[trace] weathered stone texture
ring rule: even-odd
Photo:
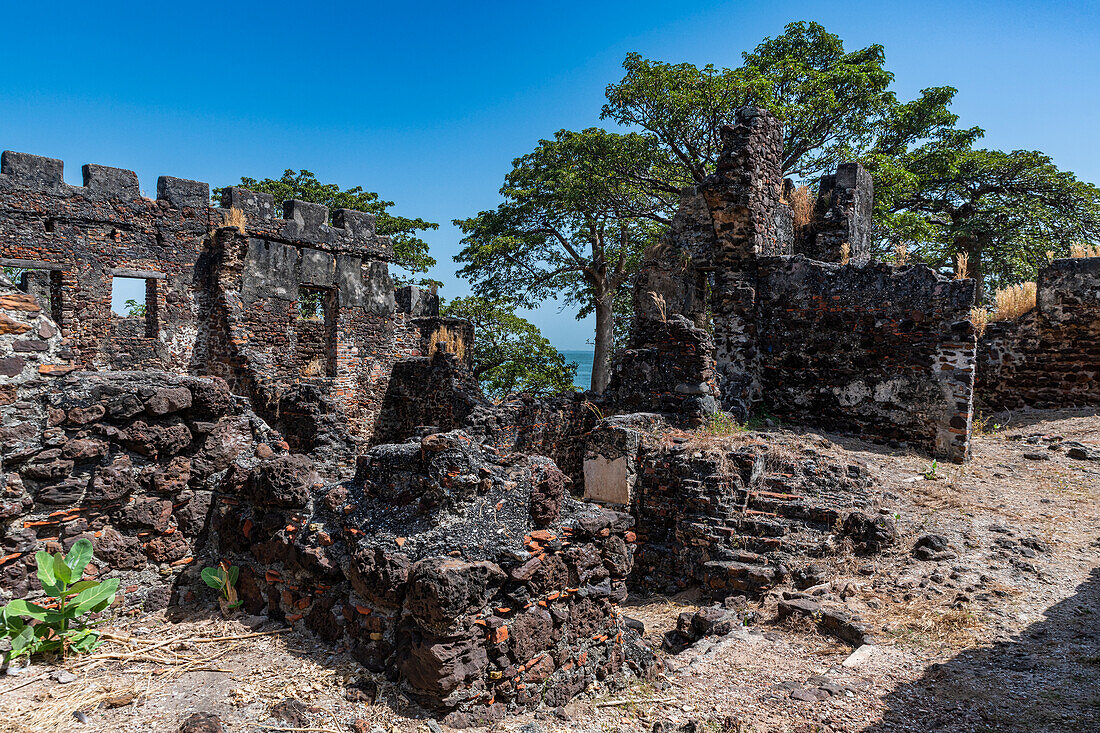
[[[841,465],[829,457],[797,444],[794,451],[776,437],[747,434],[734,439],[712,438],[697,442],[688,434],[670,433],[656,416],[642,414],[613,417],[597,426],[588,436],[588,461],[623,465],[625,476],[619,496],[627,496],[626,506],[634,517],[637,546],[630,580],[631,588],[671,594],[698,585],[718,597],[736,594],[756,596],[789,579],[809,557],[830,554],[836,528],[852,518],[874,513],[866,471],[856,463]]]
[[[846,163],[839,166],[836,173],[821,177],[812,220],[795,242],[795,254],[802,254],[812,259],[830,262],[843,262],[846,244],[848,261],[855,265],[870,261],[870,252],[873,205],[873,184],[870,174],[859,163]]]
[[[785,420],[861,435],[876,440],[907,442],[937,456],[961,462],[968,455],[975,359],[975,334],[969,313],[974,301],[974,282],[943,278],[924,266],[898,268],[882,264],[842,266],[795,257],[763,259],[759,266],[757,317],[760,331],[761,377],[767,408]]]
[[[981,402],[987,410],[1014,409],[1024,407],[1083,407],[1100,405],[1100,258],[1059,259],[1040,272],[1037,284],[1037,308],[1013,322],[995,322],[988,325],[979,343],[976,391]]]
[[[680,209],[664,238],[647,256],[634,287],[635,321],[628,347],[616,364],[607,398],[609,408],[619,412],[657,411],[678,422],[697,423],[719,406],[743,422],[760,405],[786,418],[882,440],[910,442],[938,456],[964,461],[968,448],[974,368],[974,334],[968,319],[974,296],[973,283],[947,281],[926,269],[868,265],[873,190],[869,174],[857,164],[846,164],[822,180],[813,220],[797,237],[790,229],[781,176],[782,127],[763,110],[739,109],[736,124],[723,129],[723,151],[715,174],[683,194]],[[789,257],[793,247],[818,259]],[[847,248],[850,264],[841,267],[840,263]]]
[[[64,357],[84,369],[151,369],[224,378],[236,394],[249,397],[258,412],[285,432],[294,449],[316,454],[328,475],[351,475],[356,447],[371,440],[395,362],[424,354],[420,328],[412,319],[434,315],[439,301],[412,288],[405,293],[406,308],[398,310],[387,263],[392,256],[391,240],[375,233],[373,215],[342,209],[330,213],[326,207],[299,201],[284,202],[282,219],[271,196],[231,187],[223,193],[223,209],[210,205],[208,184],[168,177],[157,180],[157,200],[143,198],[134,172],[97,165],[83,166],[84,186],[64,184],[61,161],[8,151],[0,167],[0,263],[27,269],[23,290],[36,297],[66,339]],[[29,364],[60,362],[52,355],[40,355],[40,341],[21,332],[0,357],[0,374],[11,377]],[[145,280],[146,315],[123,317],[111,313],[112,280],[120,276]],[[16,327],[0,320],[0,336]]]
[[[626,597],[626,578],[631,569],[630,516],[578,502],[564,493],[565,478],[549,459],[503,453],[484,448],[462,432],[432,434],[403,444],[376,446],[361,457],[357,479],[313,492],[311,501],[286,503],[279,492],[252,492],[249,488],[278,458],[228,480],[243,501],[219,503],[214,524],[223,549],[243,565],[241,589],[245,607],[304,627],[329,640],[344,640],[364,666],[394,676],[408,693],[434,708],[451,712],[450,722],[474,721],[487,704],[519,709],[541,703],[560,704],[596,679],[623,669],[631,657],[635,674],[647,674],[646,653],[623,622],[616,605]],[[291,485],[309,484],[311,468],[303,465],[296,472],[285,458]]]

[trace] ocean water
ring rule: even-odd
[[[591,384],[591,380],[594,352],[585,350],[558,350],[565,358],[567,362],[574,362],[578,365],[574,381],[575,386],[580,390],[587,390]]]

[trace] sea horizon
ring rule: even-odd
[[[558,349],[559,353],[565,358],[566,362],[575,362],[577,365],[577,369],[574,379],[574,384],[578,390],[583,391],[589,389],[591,383],[591,379],[594,351],[592,350],[566,350]]]

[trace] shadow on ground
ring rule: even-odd
[[[882,723],[865,729],[860,733],[879,733],[905,731],[999,732],[1008,731],[1100,731],[1100,568],[1096,568],[1071,597],[1047,609],[1044,619],[1025,628],[1018,636],[990,646],[965,650],[945,663],[933,665],[921,679],[898,688],[886,698],[887,707]]]

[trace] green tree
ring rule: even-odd
[[[475,337],[473,348],[474,373],[486,394],[498,399],[523,391],[539,397],[575,390],[573,383],[577,365],[566,362],[564,356],[557,351],[535,326],[515,313],[515,303],[505,299],[492,300],[477,296],[456,299],[446,304],[443,310],[443,315],[467,319],[473,324]]]
[[[601,116],[649,134],[664,153],[673,176],[656,184],[668,192],[699,181],[713,171],[721,150],[719,129],[731,120],[735,109],[748,104],[765,108],[784,122],[783,174],[807,180],[831,171],[839,163],[855,160],[871,149],[899,151],[921,141],[951,133],[958,118],[947,109],[956,91],[949,87],[926,88],[918,99],[902,104],[889,89],[894,75],[885,69],[885,50],[878,44],[847,53],[840,38],[816,23],[790,23],[781,36],[766,39],[751,52],[743,54],[743,64],[736,69],[652,61],[632,52],[623,63],[625,75],[619,82],[608,86]]]
[[[1036,151],[1001,151],[980,149],[916,156],[904,166],[909,175],[900,176],[876,203],[888,225],[882,227],[896,243],[909,248],[919,261],[950,270],[958,253],[966,256],[969,276],[978,281],[980,293],[1031,279],[1050,256],[1066,256],[1073,244],[1100,240],[1100,189],[1055,166],[1048,156]]]
[[[784,122],[783,174],[811,182],[843,161],[859,161],[871,172],[875,187],[874,223],[879,257],[900,244],[910,250],[914,260],[950,270],[958,253],[968,255],[970,272],[984,290],[1033,277],[1049,251],[1063,255],[1073,241],[1096,241],[1096,188],[1055,167],[1047,157],[1036,151],[1005,152],[973,149],[985,132],[979,127],[959,128],[957,116],[948,109],[957,91],[947,85],[926,89],[914,100],[902,103],[890,89],[894,77],[885,67],[884,48],[878,44],[848,52],[839,38],[816,23],[790,23],[779,37],[764,39],[735,70],[656,62],[631,53],[625,60],[623,80],[609,86],[602,116],[642,131],[657,145],[666,162],[655,170],[672,175],[662,181],[639,180],[639,184],[666,193],[702,180],[714,167],[720,152],[719,128],[745,103],[764,107]]]
[[[669,208],[668,198],[639,182],[662,179],[662,158],[650,137],[633,133],[620,135],[593,128],[579,132],[559,131],[552,140],[541,140],[533,152],[515,160],[500,192],[505,200],[495,209],[455,223],[462,229],[464,249],[454,259],[465,266],[457,273],[472,282],[475,293],[490,300],[509,299],[521,307],[533,307],[546,300],[560,297],[567,303],[580,306],[579,319],[594,312],[596,324],[591,390],[601,393],[609,380],[609,357],[614,335],[614,301],[628,286],[645,247],[654,241]]]
[[[423,273],[435,265],[437,261],[429,255],[429,245],[417,235],[424,231],[438,229],[438,223],[395,215],[389,211],[394,202],[381,199],[378,193],[367,191],[360,186],[342,189],[336,184],[323,184],[308,170],[294,171],[287,168],[280,179],[257,179],[242,177],[239,186],[253,191],[272,195],[278,204],[291,199],[327,205],[330,211],[341,208],[370,213],[376,215],[376,231],[392,238],[394,251],[394,261],[413,275]],[[213,190],[213,199],[220,202],[222,187]]]

